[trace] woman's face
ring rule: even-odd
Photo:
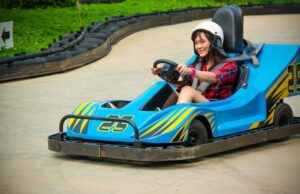
[[[210,43],[206,36],[204,32],[199,32],[201,33],[197,36],[196,37],[194,42],[194,46],[196,50],[200,56],[201,57],[206,57],[208,54],[210,50]]]

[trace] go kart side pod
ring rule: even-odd
[[[212,140],[208,143],[196,146],[189,147],[185,147],[181,145],[143,146],[139,138],[139,133],[135,124],[131,120],[109,118],[105,117],[95,117],[76,115],[66,115],[60,122],[59,132],[48,137],[48,149],[52,151],[64,153],[64,154],[85,156],[103,159],[113,159],[140,162],[151,162],[174,161],[187,160],[196,159],[205,156],[244,147],[247,146],[275,140],[279,140],[300,133],[300,117],[293,117],[293,124],[276,127],[272,126],[260,128],[243,133],[238,134],[227,137]],[[134,142],[130,145],[122,145],[115,142],[109,143],[107,142],[91,141],[80,139],[71,139],[67,137],[66,132],[63,132],[64,121],[70,118],[100,120],[118,122],[124,122],[130,124],[134,130]]]

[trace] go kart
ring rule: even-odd
[[[300,133],[300,118],[294,117],[291,107],[284,102],[285,98],[300,94],[300,45],[267,44],[261,45],[255,45],[243,39],[243,17],[242,10],[236,6],[227,6],[219,9],[213,16],[213,21],[217,23],[224,29],[224,49],[229,58],[238,62],[238,77],[235,87],[235,93],[227,99],[204,103],[197,103],[175,104],[176,98],[176,88],[171,84],[187,84],[187,78],[182,78],[176,70],[177,63],[167,60],[156,60],[153,66],[162,65],[162,70],[159,75],[163,80],[156,83],[135,99],[131,101],[122,100],[90,101],[84,102],[77,107],[72,114],[64,116],[60,122],[58,133],[48,136],[48,148],[53,151],[73,155],[89,156],[104,159],[114,159],[149,162],[183,160],[195,159],[204,156],[273,140],[283,140]],[[192,56],[187,63],[188,64],[195,60],[195,56]]]

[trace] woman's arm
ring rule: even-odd
[[[182,75],[189,75],[198,78],[198,79],[212,84],[217,82],[217,77],[215,73],[211,72],[197,70],[189,66],[185,66],[184,64],[179,64],[177,68],[177,71]]]
[[[195,77],[198,78],[198,79],[209,83],[212,84],[217,82],[217,78],[216,74],[212,72],[204,71],[196,70]]]

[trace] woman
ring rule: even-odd
[[[193,83],[192,85],[187,85],[182,87],[178,97],[177,103],[200,102],[205,102],[218,100],[227,98],[232,94],[234,85],[237,75],[237,64],[233,61],[225,62],[226,56],[222,53],[222,48],[224,36],[222,28],[217,24],[211,21],[207,21],[197,25],[193,32],[191,37],[194,44],[194,51],[196,55],[196,59],[193,63],[188,65],[182,64],[178,65],[177,70],[182,76],[189,75]],[[151,68],[153,74],[157,75],[160,71],[160,67],[156,68]]]

